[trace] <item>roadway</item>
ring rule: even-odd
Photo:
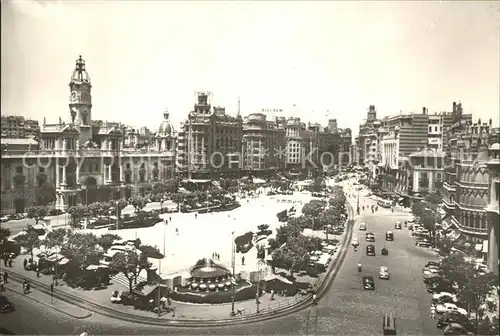
[[[393,213],[389,210],[381,209],[373,214],[365,210],[356,220],[353,236],[359,236],[360,244],[357,253],[350,247],[344,262],[327,294],[321,299],[318,305],[305,310],[279,319],[237,326],[199,329],[155,327],[113,320],[95,313],[87,319],[78,320],[7,291],[5,295],[18,307],[16,312],[2,316],[0,326],[17,334],[59,334],[74,335],[86,331],[91,335],[155,334],[216,335],[268,335],[272,334],[289,335],[311,335],[342,334],[373,335],[382,333],[382,315],[390,310],[396,313],[398,334],[431,335],[439,335],[443,334],[435,326],[436,322],[431,320],[429,316],[430,295],[426,291],[422,279],[421,270],[426,262],[434,258],[434,254],[428,250],[416,247],[406,228],[395,230],[394,223],[399,220],[404,222],[408,215],[404,213]],[[359,222],[365,222],[368,227],[367,231],[375,234],[377,255],[373,257],[366,256],[365,250],[364,231],[358,231]],[[375,279],[376,291],[362,290],[361,275],[372,275]],[[388,266],[391,274],[391,280],[378,280],[378,270],[381,265]],[[395,241],[385,243],[385,233],[388,229],[395,233]],[[380,256],[380,249],[385,245],[389,250],[389,256]],[[357,272],[357,262],[363,263],[363,274]],[[365,199],[360,204],[369,204],[371,200]]]

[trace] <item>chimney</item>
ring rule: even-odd
[[[456,112],[457,105],[456,102],[453,102],[453,112]]]
[[[427,111],[426,107],[423,107],[422,110],[422,112],[425,116],[426,113],[426,109]]]

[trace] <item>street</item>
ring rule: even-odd
[[[381,322],[384,313],[392,311],[396,314],[398,333],[407,334],[435,335],[439,331],[429,316],[430,295],[426,291],[422,279],[421,270],[427,261],[435,258],[435,254],[429,250],[416,247],[406,228],[395,230],[394,223],[409,218],[407,213],[393,213],[386,209],[381,208],[373,214],[366,209],[356,219],[353,237],[359,237],[360,245],[356,253],[351,246],[337,276],[326,296],[321,299],[318,305],[301,312],[279,319],[234,327],[191,329],[178,328],[174,329],[141,325],[111,319],[95,314],[86,319],[78,320],[8,292],[6,294],[16,305],[17,311],[11,314],[12,318],[3,318],[1,327],[19,334],[27,334],[35,332],[53,334],[73,334],[84,331],[94,334],[188,334],[192,335],[213,334],[251,334],[255,335],[284,334],[294,335],[301,334],[346,334],[371,335],[382,331]],[[365,232],[374,232],[376,239],[376,257],[366,256],[365,248],[367,244],[364,238]],[[375,279],[376,291],[366,291],[362,289],[361,279],[362,275],[372,275]],[[388,266],[391,276],[390,280],[378,280],[378,270],[380,266]],[[395,233],[395,241],[385,242],[385,233],[389,230]],[[380,256],[380,249],[385,246],[389,249],[389,256]],[[368,231],[358,231],[360,222],[366,222]],[[362,274],[357,272],[357,262],[362,262],[363,268]],[[360,203],[365,205],[372,204],[372,200],[366,198]],[[59,321],[50,324],[46,321]],[[355,200],[351,199],[351,204],[355,204]]]

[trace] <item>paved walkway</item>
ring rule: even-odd
[[[162,315],[163,318],[173,318],[180,319],[184,318],[193,319],[219,319],[228,318],[231,310],[231,303],[214,305],[205,305],[173,302],[174,312]],[[122,281],[116,281],[116,283],[111,283],[106,289],[92,290],[85,290],[72,288],[63,284],[57,285],[57,290],[64,291],[101,305],[112,308],[110,301],[111,294],[114,290],[123,291],[128,291],[128,286]],[[264,294],[260,299],[260,313],[266,313],[273,310],[278,310],[293,304],[302,299],[302,296],[298,295],[294,297],[280,297],[276,295],[272,302],[268,294]],[[19,275],[39,281],[48,285],[52,284],[52,276],[40,274],[40,278],[36,278],[36,272],[24,270],[22,263],[26,256],[19,256],[14,260],[12,268],[7,267],[7,271],[11,270]],[[255,314],[257,310],[256,302],[255,298],[250,300],[235,302],[235,311],[245,314]],[[130,306],[117,305],[117,309],[133,314],[152,317],[155,313],[137,310]],[[341,241],[344,235],[334,237]],[[319,279],[323,279],[326,273],[322,273]],[[236,258],[237,264],[240,264],[240,258]],[[333,258],[338,257],[335,254]]]

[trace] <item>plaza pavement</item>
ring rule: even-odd
[[[293,205],[297,208],[297,212],[300,213],[302,204],[311,199],[309,195],[298,194],[291,196],[263,196],[243,200],[242,207],[230,212],[225,212],[199,215],[178,213],[172,214],[163,214],[164,218],[172,218],[168,227],[162,223],[156,225],[163,229],[170,227],[165,233],[167,239],[177,239],[185,244],[185,234],[175,234],[174,223],[181,233],[187,231],[189,223],[195,227],[201,226],[208,228],[221,222],[234,223],[240,218],[244,220],[238,228],[240,234],[250,231],[256,231],[257,224],[269,224],[273,230],[282,224],[277,221],[276,213]],[[174,312],[162,315],[163,318],[174,319],[223,319],[228,318],[232,303],[211,305],[209,310],[206,305],[173,302]],[[106,289],[92,290],[75,289],[65,285],[57,285],[57,290],[64,291],[90,301],[110,308],[114,308],[109,299],[113,290],[124,291],[128,289],[128,283],[122,274],[118,274]],[[260,313],[265,314],[296,303],[300,296],[288,298],[276,296],[272,302],[267,292],[260,299]],[[40,278],[36,278],[36,274],[31,271],[26,271],[22,266],[22,261],[26,256],[20,256],[14,260],[13,267],[7,269],[24,277],[31,278],[50,286],[53,277],[40,274]],[[245,256],[245,266],[239,255],[236,259],[236,267],[238,271],[249,272],[254,271],[257,263],[255,246]],[[105,230],[101,233],[115,232],[125,239],[141,238],[143,243],[155,245],[147,240],[148,236],[141,231],[149,228],[113,231]],[[256,313],[256,304],[255,299],[235,302],[235,310],[240,311],[243,315]],[[117,305],[121,311],[149,317],[156,316],[151,312],[136,310],[129,306]],[[196,258],[210,257],[207,252],[200,252],[200,246],[195,244]],[[206,232],[200,232],[199,236],[206,240]],[[197,259],[187,261],[191,267]],[[334,237],[341,241],[344,235]],[[193,232],[189,236],[189,241],[193,240]],[[152,235],[157,238],[158,234],[153,231]],[[225,237],[231,246],[230,237]],[[167,263],[172,260],[167,255]],[[217,229],[209,229],[218,233]],[[319,279],[325,277],[324,272]],[[273,207],[276,203],[279,207]],[[239,213],[233,214],[239,209]],[[254,215],[260,212],[260,216]],[[287,201],[282,203],[281,199]],[[229,250],[227,256],[231,255]],[[226,265],[230,264],[226,260]]]

